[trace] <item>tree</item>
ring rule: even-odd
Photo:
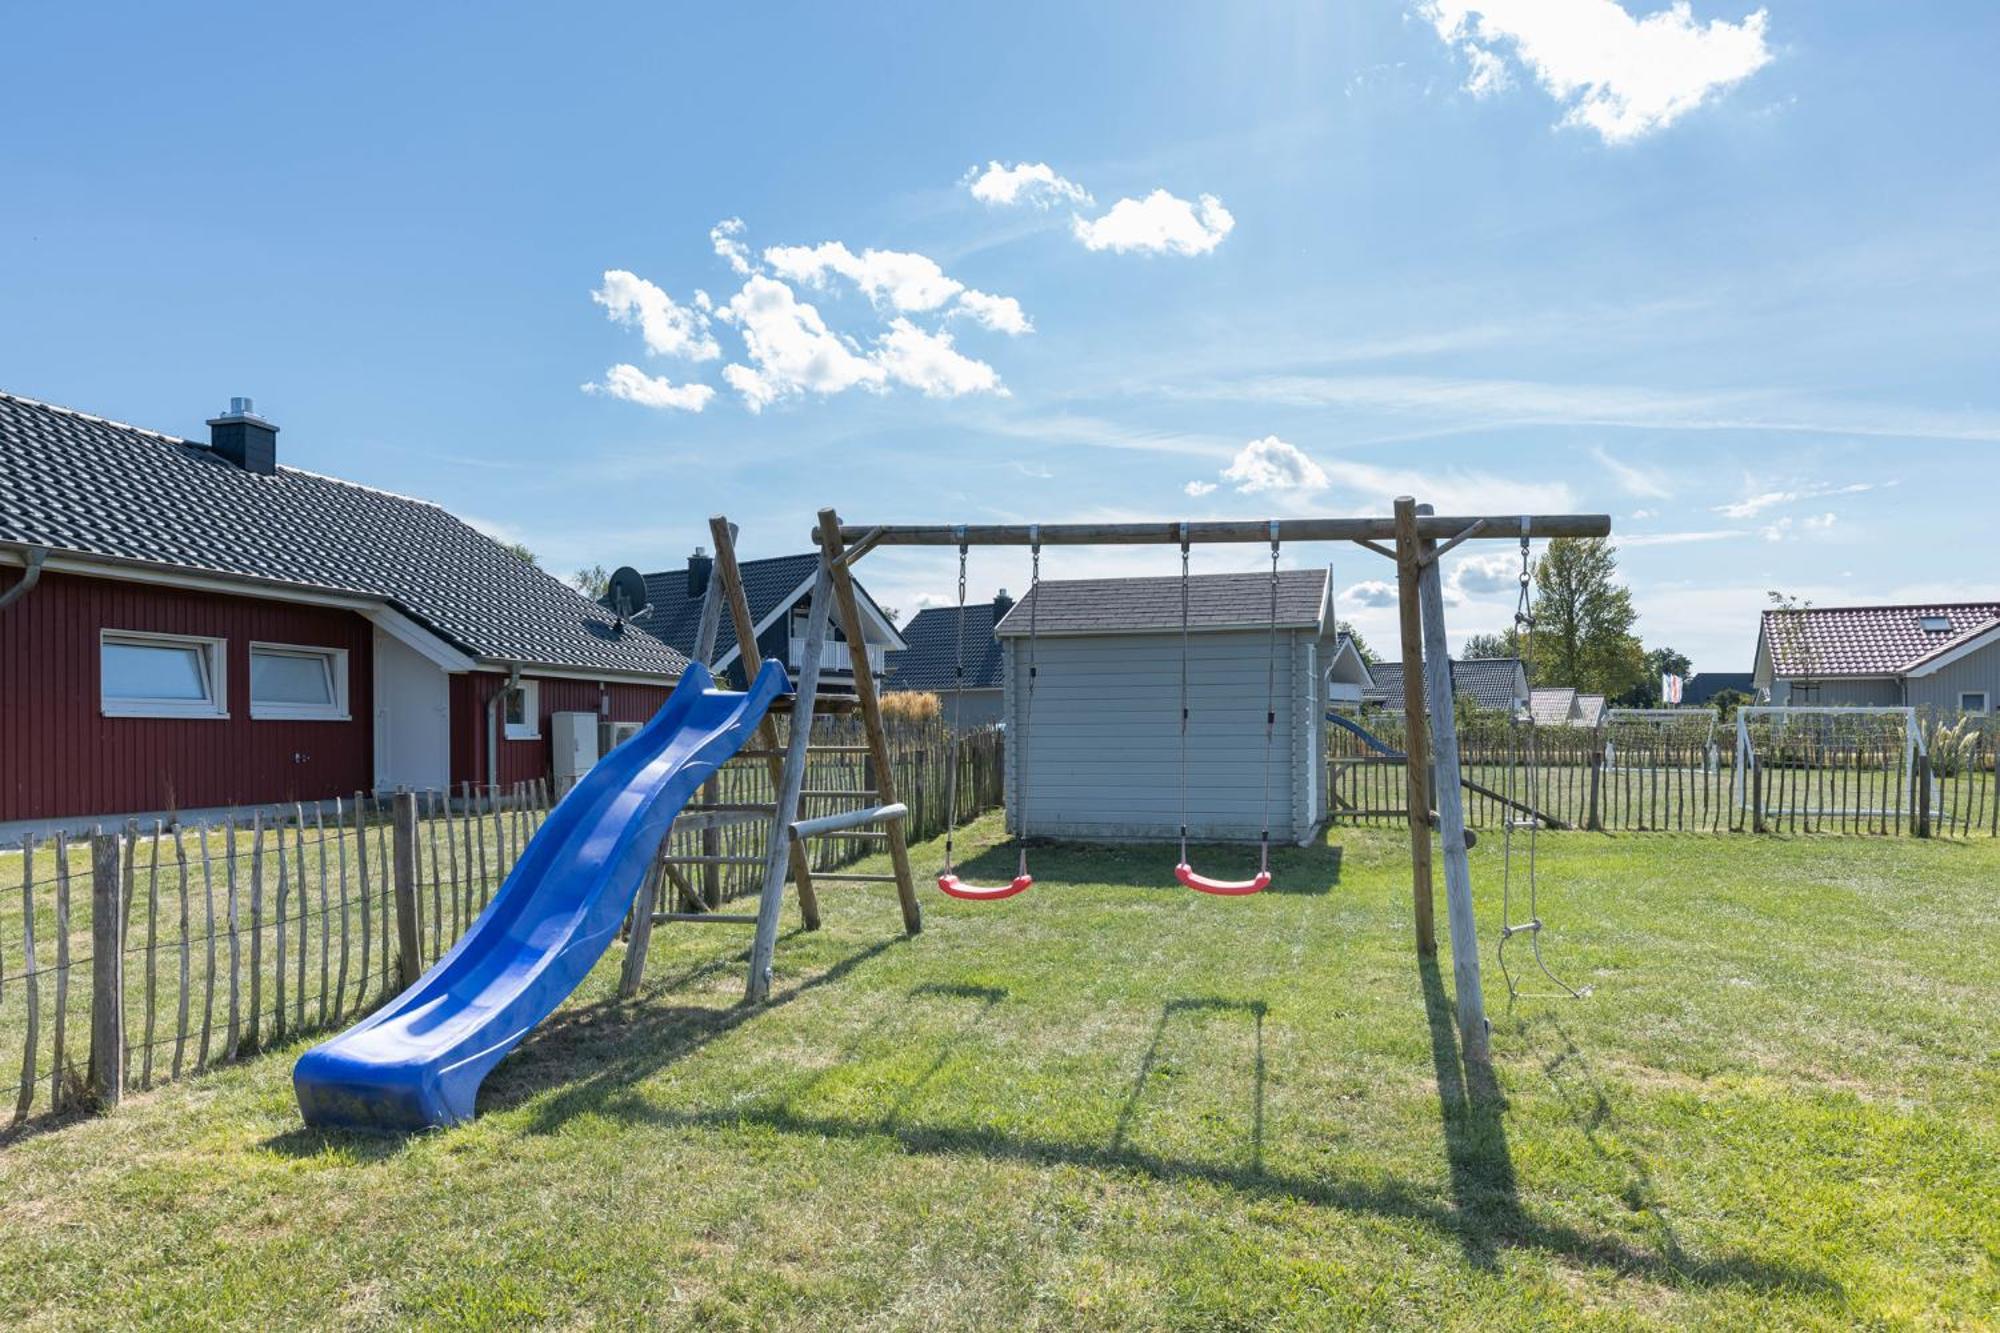
[[[1343,635],[1349,638],[1362,661],[1369,666],[1377,665],[1380,659],[1350,622],[1338,621],[1336,625],[1337,637]]]
[[[609,594],[610,574],[601,564],[595,564],[589,567],[578,569],[571,578],[572,585],[583,595],[593,601],[600,601]]]
[[[1604,538],[1557,538],[1536,568],[1536,619],[1531,684],[1567,685],[1611,698],[1623,697],[1643,681],[1647,670],[1643,647],[1632,631],[1637,619],[1629,590],[1616,582],[1616,548]]]
[[[497,544],[510,554],[530,565],[539,566],[537,555],[523,543],[517,542],[502,541]]]
[[[1626,698],[1617,701],[1620,706],[1653,708],[1666,705],[1660,681],[1663,676],[1670,674],[1686,678],[1692,671],[1691,658],[1668,647],[1647,650],[1643,658],[1647,674]]]
[[[1709,706],[1718,710],[1720,721],[1724,724],[1733,724],[1738,708],[1751,705],[1754,701],[1750,695],[1736,689],[1721,689],[1709,700]]]
[[[1808,629],[1812,601],[1771,589],[1766,595],[1771,607],[1770,622],[1773,641],[1768,647],[1772,661],[1773,702],[1779,702],[1780,666],[1784,668],[1786,677],[1783,703],[1808,703],[1815,696],[1817,667],[1815,647]]]
[[[1476,634],[1467,638],[1462,647],[1461,655],[1464,660],[1520,657],[1518,633],[1510,629],[1499,633]]]

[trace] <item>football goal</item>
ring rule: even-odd
[[[1747,706],[1737,709],[1733,795],[1739,809],[1750,810],[1761,794],[1761,814],[1767,818],[1792,818],[1815,823],[1846,819],[1900,817],[1911,810],[1917,757],[1924,753],[1923,732],[1913,707],[1815,707]]]

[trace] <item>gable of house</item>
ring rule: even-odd
[[[770,633],[787,613],[808,604],[819,561],[817,554],[806,553],[738,562],[738,572],[753,623],[763,644],[786,637],[783,629]],[[694,654],[707,582],[713,576],[712,564],[697,568],[691,580],[689,567],[644,574],[648,605],[633,617],[634,622],[684,655]],[[895,648],[903,646],[896,628],[858,579],[853,585],[863,614],[869,623],[868,642]],[[718,666],[732,663],[739,647],[726,610],[719,628],[716,656]],[[837,620],[829,622],[829,638],[843,638]]]

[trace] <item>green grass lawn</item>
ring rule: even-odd
[[[116,1114],[25,1138],[0,1152],[0,1325],[33,1328],[122,1325],[765,1328],[1759,1326],[1983,1326],[2000,1308],[2000,843],[1553,834],[1542,839],[1551,962],[1596,993],[1584,1002],[1528,1000],[1511,1013],[1491,962],[1499,839],[1475,852],[1494,1032],[1494,1073],[1468,1079],[1455,1057],[1448,955],[1431,971],[1412,958],[1406,848],[1392,832],[1341,833],[1342,848],[1281,854],[1277,890],[1246,901],[1203,898],[1170,885],[1167,851],[1048,848],[1037,857],[1038,889],[1001,905],[956,904],[926,889],[927,931],[906,941],[887,889],[828,886],[825,931],[781,941],[775,1005],[742,1010],[742,933],[663,927],[641,997],[615,1001],[616,948],[575,999],[493,1074],[474,1125],[403,1140],[302,1130],[288,1084],[293,1048],[130,1099]],[[997,847],[970,864],[969,877],[1004,878],[1013,855]]]

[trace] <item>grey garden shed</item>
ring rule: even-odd
[[[1007,724],[1005,791],[1010,828],[1025,814],[1030,835],[1106,841],[1174,839],[1180,828],[1181,579],[1173,577],[1045,581],[1009,611],[995,628],[1003,653],[1004,714]],[[1325,701],[1321,675],[1336,650],[1328,570],[1281,570],[1273,655],[1268,572],[1195,576],[1189,585],[1188,686],[1188,828],[1192,840],[1255,842],[1264,826],[1266,667],[1274,662],[1276,731],[1270,754],[1270,832],[1274,842],[1309,842],[1323,827]],[[1027,695],[1031,620],[1038,666],[1031,717]]]

